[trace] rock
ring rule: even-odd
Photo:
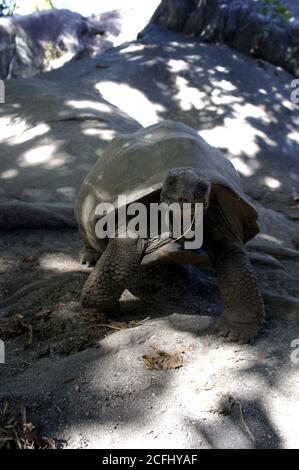
[[[7,363],[0,370],[0,409],[7,398],[25,403],[27,416],[40,436],[54,436],[70,448],[180,448],[298,448],[298,385],[296,360],[298,353],[298,224],[287,215],[297,201],[298,133],[298,107],[290,101],[290,74],[221,45],[205,44],[152,26],[142,40],[129,43],[95,58],[72,62],[39,78],[9,81],[6,104],[0,106],[1,146],[0,177],[0,210],[9,214],[16,230],[2,231],[0,239],[0,329],[17,314],[21,327],[5,342]],[[116,323],[98,312],[82,311],[79,302],[80,292],[90,270],[79,265],[78,256],[81,244],[77,230],[68,225],[74,194],[83,177],[115,133],[133,131],[142,124],[149,124],[167,118],[183,121],[223,150],[240,172],[243,184],[259,211],[261,232],[248,246],[257,273],[267,312],[264,332],[253,345],[223,344],[210,329],[221,310],[217,280],[213,272],[193,266],[143,266],[129,288],[121,298],[121,316]],[[177,369],[149,370],[137,359],[155,350],[184,354],[183,366]],[[11,206],[34,211],[40,230],[30,229],[30,219],[21,231],[19,219],[8,212]],[[236,404],[227,417],[210,411],[220,410],[224,397],[232,397]],[[49,228],[49,217],[41,219],[45,212],[66,225]]]
[[[297,20],[292,21],[289,26],[288,31],[290,38],[291,44],[294,46],[299,47],[299,19],[295,19]]]
[[[299,193],[299,180],[295,169],[298,164],[299,146],[297,131],[299,124],[299,107],[291,102],[290,75],[283,70],[278,71],[274,66],[239,53],[223,45],[200,43],[195,39],[162,30],[152,25],[142,39],[101,54],[101,62],[107,66],[100,71],[96,69],[97,59],[69,63],[62,69],[49,72],[47,76],[48,81],[64,83],[93,93],[96,88],[102,96],[145,126],[166,119],[181,121],[198,131],[208,143],[221,149],[239,171],[245,191],[255,200],[266,206],[291,216],[292,195]],[[126,77],[119,83],[118,76]],[[145,71],[141,78],[140,67]],[[131,97],[125,100],[124,96]]]
[[[0,107],[1,143],[1,184],[0,203],[1,207],[0,224],[1,229],[11,229],[19,227],[63,226],[68,227],[74,226],[72,202],[84,176],[96,161],[111,138],[119,132],[131,132],[140,127],[138,123],[124,114],[114,106],[92,93],[87,93],[65,84],[61,85],[46,80],[34,78],[9,81],[6,85],[6,104]]]
[[[108,19],[106,15],[100,15],[96,17],[86,18],[79,14],[66,9],[43,11],[24,16],[15,16],[8,18],[0,18],[0,78],[30,77],[41,71],[59,67],[72,58],[93,55],[112,45],[104,36],[106,28],[110,31],[117,20],[114,13]]]
[[[2,79],[9,78],[20,75],[25,77],[33,75],[39,71],[42,67],[41,53],[35,55],[34,46],[31,40],[23,29],[12,23],[11,19],[5,18],[0,18],[0,78]]]
[[[217,11],[217,0],[212,0],[208,2],[199,2],[196,9],[195,7],[186,20],[185,24],[184,33],[191,35],[198,36],[207,41],[212,41],[216,40],[221,37],[220,30],[220,23],[221,25],[220,15]]]
[[[159,4],[159,0],[154,0],[144,3],[128,0],[124,2],[119,2],[119,8],[108,11],[112,4],[107,0],[101,2],[96,8],[99,14],[86,17],[66,9],[56,9],[34,13],[30,15],[22,16],[17,15],[7,18],[0,18],[0,78],[30,77],[41,71],[45,71],[60,67],[69,60],[93,56],[111,47],[136,38],[138,33],[145,25]]]
[[[245,53],[252,55],[259,55],[261,46],[263,42],[263,31],[266,26],[266,23],[262,16],[250,11],[248,7],[244,6],[241,9],[239,5],[234,5],[227,9],[227,13],[225,27],[221,35],[221,40],[231,46]]]
[[[282,21],[276,18],[272,19],[270,15],[263,15],[258,8],[259,4],[253,4],[248,0],[241,2],[237,0],[214,0],[197,2],[178,2],[174,0],[163,0],[149,23],[164,27],[171,30],[198,37],[206,42],[223,42],[249,55],[255,55],[284,68],[294,75],[299,76],[298,70],[299,66],[297,54],[299,44],[297,38],[298,29],[296,22]]]
[[[165,0],[167,1],[161,2],[151,19],[151,23],[157,26],[163,26],[171,30],[178,31],[182,31],[184,27],[189,14],[192,12],[195,7],[195,0]]]
[[[264,38],[259,51],[259,55],[266,60],[283,67],[285,66],[288,56],[293,54],[294,50],[290,51],[289,44],[289,37],[288,33],[286,29],[278,25],[273,24],[264,34]]]
[[[274,208],[290,217],[296,210],[291,208],[293,194],[299,193],[299,181],[294,168],[298,165],[299,143],[296,133],[299,125],[298,107],[290,101],[290,76],[284,71],[277,72],[274,67],[236,53],[232,54],[230,48],[199,43],[195,40],[171,33],[163,32],[156,28],[143,39],[103,53],[100,60],[102,67],[98,68],[99,58],[74,61],[44,76],[47,80],[40,78],[10,81],[6,85],[6,105],[0,107],[1,141],[2,147],[1,173],[2,201],[8,197],[28,203],[56,204],[65,205],[63,211],[69,213],[76,191],[90,167],[97,159],[111,138],[118,132],[130,132],[143,125],[149,125],[163,119],[172,119],[184,122],[199,132],[210,144],[221,148],[240,173],[244,189],[251,197],[267,207]],[[141,81],[140,65],[146,72]],[[177,40],[180,44],[178,48],[172,46]],[[243,135],[242,140],[236,139],[237,134]],[[126,77],[119,83],[118,76]],[[84,89],[79,98],[77,91]]]

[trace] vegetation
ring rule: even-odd
[[[18,8],[16,0],[0,0],[0,17],[9,16],[13,16]],[[34,6],[35,11],[41,11],[48,10],[56,8],[55,7],[52,1],[53,0],[36,0]]]
[[[35,11],[41,11],[54,9],[55,7],[52,1],[50,0],[37,0],[34,5]]]
[[[17,7],[16,1],[14,0],[2,0],[4,1],[0,1],[0,17],[7,16],[11,16],[14,14]]]
[[[42,46],[44,53],[44,57],[43,64],[44,70],[48,69],[52,61],[59,58],[64,53],[58,49],[52,42],[44,42],[43,41]]]
[[[283,23],[287,20],[289,20],[292,16],[288,9],[282,4],[280,0],[262,0],[259,4],[255,9],[260,13],[269,18],[269,19],[271,23],[276,20]]]

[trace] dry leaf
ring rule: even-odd
[[[7,340],[13,337],[17,336],[25,331],[29,331],[29,334],[32,328],[29,324],[24,321],[24,318],[22,314],[17,314],[5,321],[1,322],[0,327],[0,338],[4,340]]]
[[[183,357],[180,352],[176,352],[172,354],[166,353],[165,351],[157,350],[150,354],[143,355],[140,359],[148,369],[153,370],[158,370],[165,369],[163,370],[175,369],[180,368],[183,364]]]
[[[15,402],[5,402],[3,408],[0,408],[0,449],[53,449],[57,447],[54,439],[50,437],[43,437],[40,439],[37,438],[34,425],[30,422],[26,422],[26,411],[23,404]]]

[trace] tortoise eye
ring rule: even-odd
[[[174,177],[170,177],[168,180],[168,185],[169,187],[173,187],[175,184],[175,179]]]

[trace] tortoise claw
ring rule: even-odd
[[[242,344],[249,344],[254,342],[259,333],[260,329],[260,322],[252,323],[231,323],[224,319],[220,319],[215,328],[215,332],[217,336],[223,338],[228,342],[236,342]]]

